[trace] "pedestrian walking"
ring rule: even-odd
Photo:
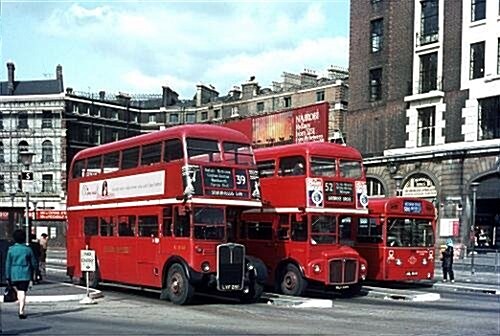
[[[451,282],[455,282],[453,268],[453,260],[454,254],[453,243],[452,239],[448,238],[446,242],[446,248],[442,253],[442,260],[443,278],[443,282],[446,282],[448,279],[448,275]]]
[[[41,252],[39,262],[39,267],[41,275],[42,278],[46,278],[46,262],[48,246],[48,236],[46,233],[42,233],[39,242],[41,248]]]
[[[38,265],[40,260],[42,250],[41,246],[35,234],[31,234],[30,237],[30,243],[29,245],[36,259],[37,263]],[[33,280],[34,284],[38,284],[41,280],[41,273],[39,268],[37,267],[34,271]]]
[[[14,231],[13,236],[15,244],[8,248],[5,266],[5,275],[8,284],[16,290],[18,298],[19,310],[19,319],[26,319],[27,315],[25,314],[26,298],[26,294],[35,271],[38,266],[35,256],[31,248],[25,245],[26,237],[26,233],[22,230],[19,229]]]

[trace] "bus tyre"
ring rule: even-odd
[[[264,290],[264,286],[255,281],[249,285],[248,292],[242,292],[241,296],[240,297],[240,301],[243,303],[254,303],[258,302],[261,297]]]
[[[193,296],[194,292],[194,287],[190,283],[185,272],[183,267],[179,264],[173,264],[170,268],[168,272],[167,279],[167,284],[168,296],[170,300],[175,304],[183,305],[188,304],[191,300]]]
[[[282,293],[286,295],[297,296],[301,296],[305,292],[307,285],[307,281],[303,277],[298,267],[293,264],[288,264],[282,272],[282,275],[280,279],[280,289]]]

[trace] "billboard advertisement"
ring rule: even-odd
[[[328,116],[329,104],[326,102],[315,104],[271,114],[250,117],[246,119],[225,123],[224,126],[237,130],[247,135],[255,148],[266,147],[295,143],[322,141],[328,141]]]

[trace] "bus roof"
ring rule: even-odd
[[[196,137],[214,139],[223,139],[227,141],[242,143],[251,145],[249,139],[242,133],[226,127],[216,125],[198,124],[191,125],[184,125],[176,126],[146,134],[141,135],[94,147],[82,150],[76,154],[73,160],[77,160],[124,149],[137,146],[143,144],[153,143],[173,138]]]
[[[434,210],[434,206],[431,202],[424,199],[412,197],[395,197],[377,198],[370,198],[369,200],[368,207],[370,212],[385,213],[391,213],[400,212],[399,210],[403,208],[403,204],[405,201],[414,202],[422,202],[422,209],[424,209],[426,213],[433,212]]]
[[[313,155],[318,155],[328,157],[337,157],[358,160],[362,160],[362,157],[359,151],[353,147],[326,142],[307,142],[301,143],[284,145],[255,149],[254,152],[257,160],[275,159],[277,155],[287,154],[287,156],[294,155],[303,155],[307,153]]]

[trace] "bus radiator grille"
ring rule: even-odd
[[[218,271],[217,275],[218,283],[218,289],[223,291],[234,290],[242,290],[243,284],[245,261],[245,250],[243,245],[237,244],[223,244],[218,246]]]
[[[336,259],[330,260],[329,265],[329,276],[330,284],[334,285],[338,285],[351,284],[356,283],[358,278],[358,261],[355,259]]]

